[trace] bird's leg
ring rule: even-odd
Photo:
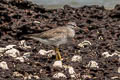
[[[56,54],[56,60],[61,60],[61,55],[58,48],[56,46],[55,50]]]

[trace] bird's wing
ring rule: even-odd
[[[31,34],[30,34],[26,36],[30,38],[34,37],[44,39],[50,39],[60,37],[64,34],[64,35],[68,33],[65,32],[67,32],[67,28],[65,27],[57,27],[59,28],[55,28],[41,33]]]
[[[66,27],[61,27],[53,29],[40,33],[41,34],[35,34],[34,37],[39,37],[43,39],[49,39],[57,36],[58,37],[64,34],[66,34]]]

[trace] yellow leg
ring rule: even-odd
[[[58,48],[55,48],[56,56],[56,60],[61,60],[61,58],[62,60],[61,55]]]

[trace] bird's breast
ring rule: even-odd
[[[73,29],[69,28],[68,29],[68,37],[69,37],[73,38],[75,35],[75,31]]]

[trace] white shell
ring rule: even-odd
[[[48,51],[41,49],[38,53],[42,55],[45,55],[50,56],[55,55],[55,51],[53,50],[48,50]]]
[[[75,55],[73,56],[71,61],[75,62],[79,62],[82,61],[82,57],[78,55]]]
[[[91,67],[96,68],[94,67],[99,68],[98,63],[95,61],[90,61],[87,66],[87,67]]]
[[[76,74],[73,67],[68,67],[68,71],[70,75],[72,78],[76,77]]]
[[[92,45],[90,41],[86,40],[85,40],[77,45],[80,46],[78,47],[84,48],[85,45]]]
[[[102,55],[103,56],[106,58],[112,56],[108,53],[110,52],[103,52]]]
[[[110,78],[113,80],[116,80],[120,77],[118,76],[114,76]]]
[[[11,49],[15,46],[17,45],[9,45],[5,47],[7,48],[5,49]]]
[[[47,55],[47,51],[42,49],[41,49],[38,53],[42,55]]]
[[[0,62],[0,67],[3,69],[9,69],[7,63],[5,61],[1,61],[3,62]]]
[[[73,78],[77,77],[77,74],[75,72],[73,67],[72,66],[64,65],[63,66],[65,69],[66,71],[67,69],[70,75],[72,79]]]
[[[62,68],[63,67],[62,62],[63,61],[55,61],[53,65],[53,67],[58,67]]]
[[[67,78],[65,74],[64,76],[64,74],[60,72],[55,74],[54,73],[53,78],[59,78],[64,77],[62,78]]]
[[[12,49],[6,51],[4,54],[12,57],[16,57],[21,54],[20,53],[17,49],[12,48]]]
[[[106,58],[111,57],[115,55],[118,55],[118,57],[120,52],[116,51],[114,53],[110,55],[109,52],[103,52],[102,55],[103,56]]]
[[[39,24],[41,23],[39,21],[35,21],[32,23]]]

